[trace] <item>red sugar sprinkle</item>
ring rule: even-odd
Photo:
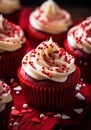
[[[22,62],[24,65],[28,63],[24,61]]]
[[[18,83],[17,82],[13,82],[12,86],[14,87],[18,86]]]
[[[60,51],[57,50],[53,51],[53,53],[58,54],[59,52]]]
[[[53,49],[53,45],[51,44],[50,45]]]
[[[44,48],[39,46],[38,49],[41,50]]]
[[[26,55],[25,60],[28,60],[28,56],[27,57]]]
[[[54,69],[58,72],[60,72],[60,68],[56,68]]]
[[[36,68],[33,63],[34,62],[29,62],[30,66],[31,65],[35,70]]]

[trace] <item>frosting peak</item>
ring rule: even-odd
[[[41,7],[41,9],[45,14],[46,16],[51,17],[55,17],[56,13],[57,15],[58,9],[59,8],[57,4],[51,0],[47,0],[49,1],[44,2]]]
[[[64,82],[68,77],[71,73],[75,71],[74,58],[69,54],[62,48],[61,48],[56,44],[58,43],[53,42],[51,38],[50,39],[49,41],[45,41],[41,43],[41,44],[37,46],[37,48],[32,50],[25,55],[22,61],[22,66],[25,72],[30,76],[38,80],[48,79],[59,82]]]
[[[89,17],[83,21],[79,24],[69,30],[67,38],[68,39],[68,43],[71,44],[69,45],[76,49],[79,49],[86,53],[91,54],[91,17]]]
[[[31,25],[36,29],[47,33],[54,34],[58,34],[62,32],[67,31],[68,28],[71,24],[72,23],[70,14],[65,10],[60,8],[53,0],[48,0],[46,1],[39,7],[34,10],[30,15],[30,16],[29,20]]]

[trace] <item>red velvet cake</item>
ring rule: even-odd
[[[0,24],[1,22],[0,27],[0,78],[6,78],[13,77],[17,75],[17,70],[21,63],[21,60],[25,53],[27,46],[25,37],[23,31],[19,26],[14,24],[10,22],[1,15],[0,16]]]
[[[5,83],[3,83],[5,82],[0,80],[0,129],[3,130],[7,130],[8,129],[8,125],[10,112],[12,105],[12,97],[10,93],[10,87]]]
[[[25,55],[22,61],[22,65],[19,69],[18,71],[18,75],[21,85],[23,89],[23,94],[24,92],[26,102],[33,107],[45,110],[52,110],[56,111],[57,110],[62,110],[74,102],[72,102],[73,100],[75,87],[80,77],[80,73],[79,68],[75,66],[74,61],[74,57],[73,57],[69,54],[62,48],[57,45],[57,43],[53,42],[51,38],[49,41],[45,41],[38,45],[37,48],[32,50]]]
[[[58,42],[60,46],[63,46],[63,42],[66,37],[67,32],[72,23],[71,17],[69,13],[65,10],[61,8],[53,1],[47,0],[49,1],[44,2],[41,6],[32,11],[29,16],[29,21],[28,25],[26,29],[29,35],[30,39],[31,40],[32,40],[33,47],[35,47],[41,42],[45,40],[48,40],[51,36],[52,38],[55,42]]]
[[[67,38],[64,43],[64,46],[66,50],[67,51],[74,56],[76,60],[75,61],[76,65],[77,64],[81,71],[81,78],[86,82],[87,82],[91,83],[91,17],[88,17],[88,18],[82,21],[82,22],[75,26],[71,29],[70,29],[68,33]]]

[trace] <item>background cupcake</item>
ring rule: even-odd
[[[21,63],[21,60],[23,56],[25,53],[27,46],[26,40],[22,29],[19,26],[12,23],[3,18],[2,14],[1,16],[0,14],[0,78],[6,78],[13,77],[17,75],[17,69]]]
[[[82,77],[84,81],[89,82],[91,83],[91,77],[90,79],[91,75],[91,17],[88,17],[88,18],[84,20],[79,24],[78,25],[73,27],[73,28],[69,30],[67,37],[67,39],[64,43],[65,49],[74,56],[75,56],[76,60],[75,61],[76,63],[79,67],[81,71],[81,79]]]
[[[0,129],[3,130],[7,130],[8,128],[9,116],[12,104],[12,97],[10,93],[10,87],[5,83],[3,83],[5,82],[0,80]]]
[[[61,49],[55,42],[53,42],[51,38],[49,41],[45,41],[40,44],[37,48],[32,50],[25,55],[22,61],[22,65],[19,69],[18,71],[18,75],[21,85],[23,88],[23,92],[25,96],[26,102],[30,105],[36,108],[47,110],[61,110],[71,104],[73,99],[75,90],[75,86],[79,79],[80,75],[79,69],[75,66],[74,62],[74,58],[66,52],[65,51],[62,47]]]
[[[9,20],[16,23],[18,22],[20,10],[21,9],[20,0],[0,0],[0,13],[3,14],[4,17]]]
[[[72,23],[71,17],[69,13],[65,10],[59,7],[54,1],[50,0],[46,1],[45,1],[41,6],[37,8],[33,11],[32,12],[29,16],[29,22],[27,27],[27,31],[31,40],[33,40],[33,47],[35,47],[41,42],[50,38],[50,36],[52,37],[54,41],[58,42],[62,47],[63,45],[63,40],[65,39],[67,30],[68,30]]]

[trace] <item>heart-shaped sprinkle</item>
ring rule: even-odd
[[[40,123],[40,119],[36,117],[33,117],[32,120],[32,122],[36,123]]]
[[[17,110],[12,110],[11,113],[13,116],[19,116],[20,112]]]

